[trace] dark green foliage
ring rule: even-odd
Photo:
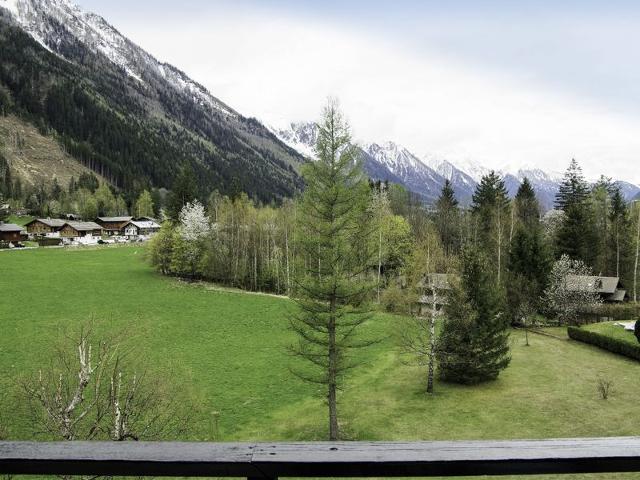
[[[451,182],[447,179],[443,187],[439,198],[436,203],[435,221],[445,253],[448,255],[457,252],[460,246],[460,238],[459,231],[460,223],[458,204]]]
[[[556,208],[565,211],[571,206],[582,204],[587,198],[590,190],[589,186],[584,178],[581,168],[575,159],[572,159],[557,193],[555,203]]]
[[[640,361],[640,344],[636,345],[613,337],[590,331],[578,327],[570,326],[567,329],[568,336],[574,340],[590,344],[609,351],[615,353]]]
[[[301,181],[293,168],[303,160],[283,145],[257,121],[239,116],[225,116],[192,101],[188,94],[174,90],[151,72],[144,73],[144,85],[131,78],[123,71],[100,54],[89,50],[72,38],[62,25],[58,25],[60,42],[50,47],[69,61],[47,51],[28,35],[10,23],[0,13],[0,114],[16,114],[37,126],[42,133],[56,135],[66,151],[127,194],[131,202],[143,188],[169,187],[182,166],[190,163],[196,170],[198,191],[207,192],[215,188],[227,193],[233,182],[254,198],[264,201],[278,200],[291,195],[300,187]]]
[[[555,255],[559,257],[565,254],[574,259],[580,259],[590,266],[594,266],[598,252],[598,238],[595,228],[592,208],[587,200],[590,189],[577,162],[573,158],[566,173],[556,198],[556,207],[562,210],[564,214],[561,225],[557,233]]]
[[[635,324],[634,327],[634,334],[638,340],[639,343],[640,341],[640,319],[637,319]]]
[[[501,371],[509,365],[510,361],[508,341],[508,324],[503,313],[503,303],[499,291],[492,278],[486,257],[476,249],[466,249],[462,255],[462,268],[460,284],[454,287],[448,297],[448,303],[445,308],[445,318],[438,345],[438,357],[441,378],[446,381],[465,384],[473,384],[496,379]]]
[[[516,226],[510,247],[508,266],[508,272],[509,280],[506,285],[507,295],[507,312],[512,323],[518,323],[526,316],[538,310],[540,297],[546,286],[552,262],[551,256],[545,243],[540,223],[540,208],[533,189],[529,181],[525,178],[519,189],[515,199]]]
[[[12,198],[13,194],[13,186],[14,186],[11,173],[8,162],[0,151],[0,195],[2,195],[6,198]]]
[[[197,181],[192,167],[187,164],[180,171],[173,184],[171,192],[168,199],[167,208],[167,214],[170,219],[177,221],[180,212],[186,204],[193,201],[197,195]]]

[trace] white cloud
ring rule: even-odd
[[[463,63],[424,48],[418,53],[401,47],[388,38],[305,19],[288,18],[264,12],[239,14],[231,11],[203,16],[188,23],[167,20],[145,25],[114,23],[125,33],[162,60],[175,64],[243,114],[257,117],[267,122],[281,124],[286,121],[316,119],[327,96],[337,96],[352,124],[355,136],[364,141],[396,140],[420,155],[429,154],[451,159],[472,158],[492,168],[535,166],[554,171],[563,170],[572,157],[578,158],[588,176],[595,177],[601,173],[640,183],[640,173],[635,165],[640,156],[640,119],[628,113],[623,114],[593,100],[527,83],[522,77]]]

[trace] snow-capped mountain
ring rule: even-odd
[[[428,201],[435,201],[438,197],[445,182],[445,178],[404,147],[393,142],[388,141],[381,144],[373,143],[364,148],[364,149],[376,162],[384,166],[395,175],[401,179],[403,185],[407,187],[410,191],[417,193]]]
[[[369,176],[375,179],[386,180],[404,185],[409,190],[419,195],[429,203],[433,203],[437,199],[446,180],[450,181],[461,205],[471,204],[473,194],[482,177],[490,173],[491,169],[470,159],[452,161],[425,154],[422,160],[405,147],[389,141],[381,143],[371,143],[361,148],[365,170]],[[505,168],[496,171],[504,180],[506,189],[511,197],[515,196],[525,177],[529,180],[535,191],[543,211],[552,210],[556,195],[563,177],[562,173],[544,171],[534,167],[525,167],[517,170]],[[317,126],[312,123],[291,123],[286,129],[272,129],[277,136],[290,146],[309,158],[314,158],[313,147],[317,139]],[[630,201],[640,193],[640,187],[619,180],[616,184],[620,187],[625,198]]]
[[[118,187],[128,189],[148,182],[150,186],[170,188],[178,171],[187,164],[194,169],[204,195],[213,188],[228,194],[232,184],[264,202],[289,196],[303,185],[296,170],[304,158],[281,141],[259,121],[244,117],[174,66],[161,62],[127,38],[100,16],[84,11],[69,0],[0,0],[0,59],[15,79],[0,79],[15,98],[22,98],[21,85],[29,83],[31,99],[14,112],[57,133],[64,133],[69,143],[82,146],[84,151],[73,154]],[[48,102],[58,102],[56,107],[49,110],[40,108]],[[87,122],[84,114],[89,108],[92,121]]]
[[[381,144],[373,143],[363,146],[358,146],[362,157],[364,170],[373,179],[401,184],[428,202],[433,202],[438,196],[444,183],[444,178],[407,149],[392,142],[386,142]],[[283,128],[277,128],[271,127],[271,129],[282,141],[308,158],[313,159],[315,155],[314,147],[317,140],[317,124],[310,122],[294,122]]]
[[[227,115],[238,115],[235,111],[213,96],[201,85],[192,80],[185,74],[171,65],[159,62],[154,57],[132,42],[98,15],[84,11],[69,0],[0,0],[0,6],[10,11],[22,28],[41,44],[53,52],[57,52],[62,40],[61,25],[79,41],[93,51],[102,53],[112,62],[124,70],[129,76],[142,83],[153,74],[163,78],[177,90],[187,94],[201,106],[212,108]]]
[[[315,157],[315,147],[318,135],[318,129],[316,124],[312,122],[292,122],[285,128],[268,127],[277,136],[286,144],[306,157],[311,159]]]

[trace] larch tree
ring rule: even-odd
[[[298,269],[294,297],[298,307],[290,320],[291,329],[297,334],[298,340],[289,350],[303,361],[291,369],[300,379],[325,386],[329,417],[329,440],[339,439],[338,404],[338,391],[344,381],[345,374],[357,364],[350,351],[370,345],[374,342],[360,333],[362,325],[371,317],[367,301],[376,285],[367,279],[368,268],[372,265],[370,216],[368,210],[370,190],[361,169],[358,151],[351,143],[349,128],[335,101],[331,100],[325,108],[317,139],[316,151],[318,160],[305,165],[303,175],[306,185],[299,212],[299,245],[302,261]]]

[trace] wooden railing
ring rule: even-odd
[[[394,442],[243,443],[112,442],[0,442],[0,474],[96,475],[115,476],[175,476],[246,477],[254,479],[275,479],[279,477],[397,477],[557,474],[610,472],[640,472],[640,437],[497,441],[444,441],[404,443]]]

